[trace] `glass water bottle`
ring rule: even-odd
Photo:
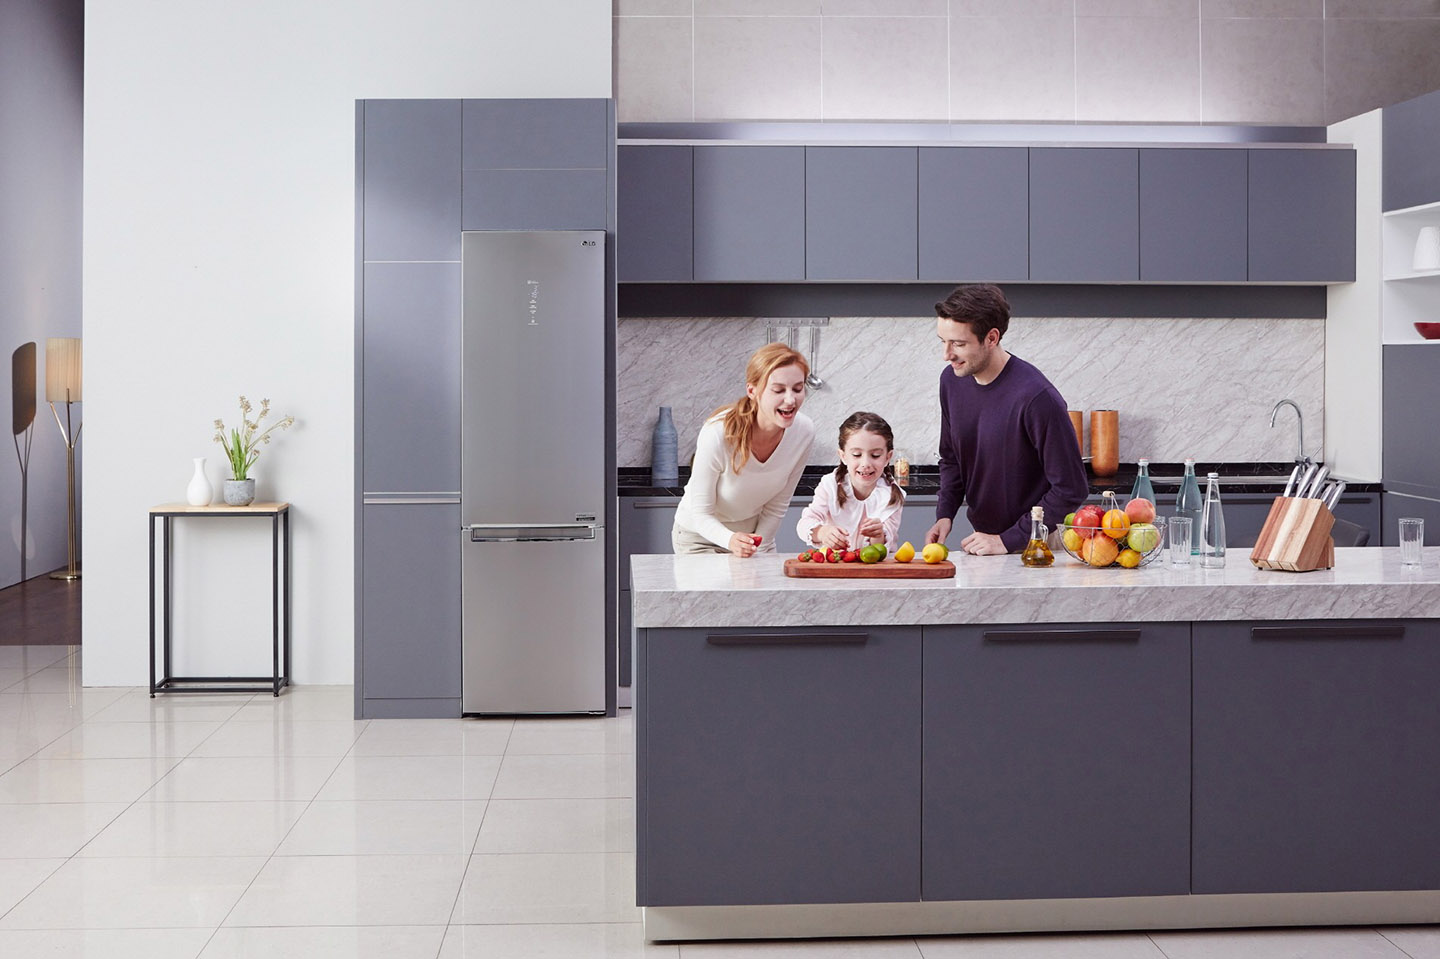
[[[1156,501],[1154,489],[1149,474],[1148,458],[1139,458],[1138,463],[1138,472],[1133,486],[1130,493],[1130,499],[1142,498],[1148,501],[1153,505]]]
[[[1225,564],[1226,540],[1224,518],[1220,500],[1219,477],[1217,473],[1209,472],[1201,522],[1202,529],[1200,551],[1202,568],[1223,568]]]
[[[1200,542],[1202,538],[1202,515],[1204,503],[1195,473],[1195,461],[1187,458],[1184,462],[1184,473],[1175,504],[1175,516],[1190,517],[1192,530],[1191,549],[1192,555],[1198,555],[1200,551]]]
[[[1027,567],[1041,568],[1052,566],[1054,559],[1053,553],[1047,543],[1048,531],[1043,522],[1043,506],[1037,505],[1031,508],[1032,527],[1029,541],[1021,556],[1022,564]]]

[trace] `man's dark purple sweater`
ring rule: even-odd
[[[967,516],[975,531],[998,534],[1009,552],[1021,550],[1029,540],[1031,506],[1043,505],[1045,523],[1052,527],[1082,503],[1088,493],[1088,481],[1066,405],[1058,391],[1037,368],[1012,354],[998,376],[988,384],[979,385],[972,376],[959,377],[946,365],[940,377],[941,435],[937,519],[954,518],[962,502],[968,504]]]

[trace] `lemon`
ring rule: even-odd
[[[1117,564],[1126,568],[1133,568],[1138,567],[1143,557],[1140,553],[1133,549],[1128,548],[1120,551],[1116,560]]]
[[[938,563],[945,559],[947,552],[946,548],[943,544],[937,543],[932,543],[926,545],[923,549],[921,555],[924,562],[928,564],[933,564]]]
[[[894,558],[897,562],[904,563],[910,562],[915,557],[915,551],[913,545],[907,541],[898,548],[895,554]]]

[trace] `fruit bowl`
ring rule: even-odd
[[[1118,528],[1102,529],[1091,526],[1072,526],[1061,523],[1057,527],[1058,539],[1064,551],[1079,563],[1100,568],[1135,568],[1147,565],[1160,557],[1163,552],[1163,534],[1160,526],[1150,523],[1134,524],[1122,530]]]

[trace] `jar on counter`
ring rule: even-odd
[[[908,485],[910,470],[910,464],[906,452],[902,450],[896,450],[892,465],[897,484],[903,487]]]

